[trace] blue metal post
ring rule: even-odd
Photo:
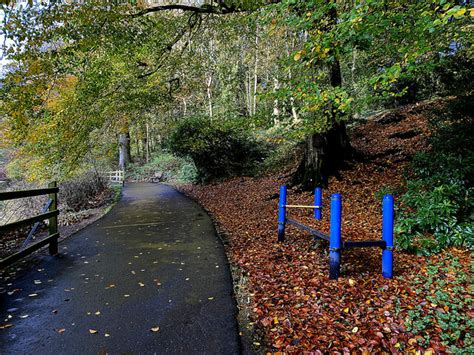
[[[314,197],[314,205],[320,207],[314,209],[314,218],[317,220],[321,220],[322,206],[322,189],[319,187],[318,186],[315,190]]]
[[[341,228],[342,206],[341,194],[333,194],[331,198],[330,224],[329,263],[330,274],[329,277],[333,280],[338,279],[340,271],[340,261],[341,243],[342,245],[341,236]]]
[[[393,196],[389,195],[385,195],[383,199],[382,206],[382,217],[383,221],[382,226],[382,238],[386,243],[386,248],[382,252],[382,273],[383,277],[388,278],[393,278],[393,254],[394,240],[393,236],[394,220],[394,201]]]
[[[283,185],[283,186],[280,187],[279,204],[278,209],[278,241],[283,243],[285,235],[286,213],[287,188],[287,187]]]

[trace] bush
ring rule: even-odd
[[[61,183],[58,199],[63,206],[62,209],[72,211],[79,211],[85,209],[96,207],[102,203],[103,199],[97,198],[105,193],[111,193],[105,183],[99,175],[94,172],[89,172],[81,176]]]
[[[272,139],[268,138],[272,143],[270,152],[263,163],[261,171],[262,174],[266,174],[276,172],[280,172],[284,169],[295,166],[299,162],[300,158],[300,152],[297,141],[288,141],[281,139],[276,138]]]
[[[402,249],[411,251],[421,254],[429,254],[437,252],[448,246],[464,246],[470,248],[474,247],[473,226],[473,217],[474,203],[472,196],[474,191],[472,178],[474,174],[474,154],[471,142],[474,131],[473,123],[469,113],[472,108],[472,104],[466,103],[463,99],[450,103],[444,112],[436,111],[432,122],[434,133],[431,139],[431,151],[419,153],[414,158],[411,164],[411,171],[408,177],[406,193],[401,196],[401,212],[396,225],[398,246]]]
[[[197,173],[193,162],[188,158],[184,158],[178,157],[168,152],[160,151],[153,157],[149,163],[142,165],[131,165],[127,172],[127,178],[128,178],[134,181],[174,181],[182,183],[191,183],[195,181]],[[159,178],[155,176],[158,174]]]
[[[238,176],[253,173],[257,163],[262,161],[265,155],[263,145],[258,143],[247,130],[230,121],[225,122],[213,122],[206,118],[193,118],[184,121],[178,125],[169,138],[167,144],[172,151],[181,156],[188,156],[193,160],[198,172],[198,178],[203,181],[234,176]]]

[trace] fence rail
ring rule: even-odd
[[[352,240],[342,240],[341,234],[342,230],[342,200],[340,194],[332,194],[331,199],[330,222],[330,231],[328,235],[292,219],[287,218],[287,208],[301,208],[314,209],[314,218],[319,221],[322,219],[321,211],[323,206],[322,199],[322,189],[316,187],[314,197],[314,205],[291,205],[287,204],[287,190],[286,186],[281,186],[278,210],[278,242],[284,242],[285,238],[285,227],[287,223],[311,234],[316,238],[329,241],[329,275],[330,279],[337,279],[340,273],[341,251],[345,249],[372,247],[382,248],[382,275],[386,278],[393,278],[393,245],[394,201],[392,195],[385,195],[382,202],[382,240],[366,240],[362,241]]]
[[[18,191],[0,192],[0,201],[2,201],[44,195],[49,195],[50,202],[49,203],[48,212],[44,211],[44,212],[35,216],[11,223],[0,226],[0,238],[7,233],[22,227],[26,227],[45,220],[49,220],[49,235],[44,239],[38,242],[24,248],[20,251],[0,260],[0,268],[6,267],[30,254],[46,245],[49,245],[49,253],[55,256],[58,252],[58,240],[59,236],[58,229],[58,219],[59,211],[57,208],[57,197],[59,190],[55,181],[49,185],[48,188]],[[30,238],[30,232],[27,238]]]
[[[125,172],[122,170],[117,170],[115,171],[103,172],[102,175],[105,178],[110,182],[113,183],[118,183],[123,184],[125,179]]]

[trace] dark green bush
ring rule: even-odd
[[[206,181],[234,176],[238,176],[248,174],[252,174],[257,163],[261,162],[265,155],[265,150],[262,144],[258,142],[252,136],[248,130],[242,126],[235,123],[239,121],[211,121],[207,118],[202,118],[198,117],[183,121],[176,128],[168,139],[168,147],[175,153],[182,156],[189,156],[193,161],[198,171],[198,176],[201,181]]]
[[[396,227],[398,246],[402,249],[408,250],[421,254],[428,254],[438,252],[448,246],[462,246],[470,248],[474,247],[473,226],[473,219],[474,203],[473,198],[474,154],[472,142],[474,131],[473,119],[469,116],[473,109],[472,103],[461,99],[450,104],[441,111],[434,111],[432,123],[434,133],[430,141],[432,150],[417,154],[412,161],[407,182],[407,191],[400,197],[401,209]]]

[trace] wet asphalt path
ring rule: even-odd
[[[3,290],[0,296],[0,325],[13,324],[10,328],[0,330],[0,354],[117,354],[122,353],[145,354],[235,354],[240,352],[235,302],[233,298],[231,277],[223,249],[210,219],[199,206],[168,186],[156,184],[132,184],[125,187],[122,199],[107,216],[60,243],[60,257],[50,257],[43,253],[27,263],[15,265],[23,269],[1,283]]]

